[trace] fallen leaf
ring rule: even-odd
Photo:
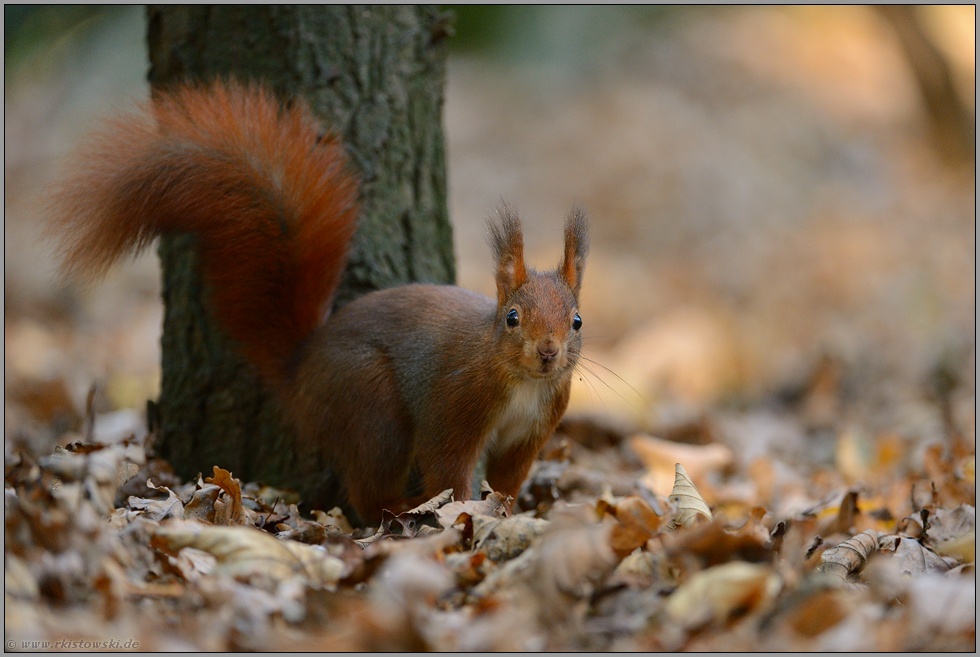
[[[185,582],[195,582],[203,576],[212,573],[217,563],[217,558],[209,552],[191,547],[184,547],[174,556],[169,557],[170,563],[181,575]]]
[[[398,515],[409,516],[420,516],[429,513],[434,513],[440,507],[450,502],[453,498],[453,489],[446,489],[437,495],[410,510],[406,511]]]
[[[473,517],[480,516],[495,518],[500,518],[506,515],[507,511],[504,497],[499,493],[491,491],[485,499],[479,500],[470,500],[450,502],[434,511],[440,525],[445,528],[455,525],[458,518],[462,513],[466,513]]]
[[[927,573],[943,573],[949,570],[952,566],[939,555],[925,547],[915,538],[894,536],[896,537],[882,537],[878,543],[887,542],[902,571],[914,576]]]
[[[650,505],[639,496],[629,496],[612,505],[602,500],[598,500],[597,507],[601,517],[605,512],[618,520],[611,533],[611,547],[621,559],[630,554],[637,548],[643,545],[658,532],[663,522],[664,518],[658,515]]]
[[[313,510],[313,515],[317,522],[327,528],[328,532],[332,529],[336,529],[340,534],[350,535],[355,530],[339,507],[335,507],[326,513],[320,510]]]
[[[781,589],[781,580],[769,567],[741,562],[732,562],[712,567],[696,574],[678,588],[667,600],[666,609],[672,619],[685,628],[694,629],[712,622],[724,622],[735,619],[752,612],[766,609]]]
[[[551,523],[545,520],[523,516],[516,516],[500,519],[487,516],[472,516],[473,528],[473,549],[485,554],[490,559],[496,562],[506,561],[519,555],[528,547],[535,538],[543,534]]]
[[[217,561],[214,573],[227,575],[243,581],[258,581],[268,586],[292,577],[301,576],[309,585],[320,586],[333,585],[346,574],[347,566],[340,560],[315,547],[287,540],[280,540],[263,531],[247,526],[211,526],[191,521],[170,521],[155,530],[154,535],[173,554],[186,547],[192,547],[213,555]]]
[[[932,574],[922,576],[914,578],[908,582],[909,602],[908,624],[915,635],[926,636],[934,633],[949,635],[962,634],[975,644],[976,605],[976,577],[962,578],[953,578]]]
[[[182,519],[184,515],[184,506],[179,497],[171,490],[164,486],[156,487],[149,478],[146,483],[147,487],[153,490],[161,490],[166,492],[168,496],[166,500],[152,500],[144,498],[131,497],[127,500],[130,508],[141,513],[151,520],[158,521],[168,518]]]
[[[933,510],[929,517],[928,539],[934,543],[939,543],[963,536],[975,528],[975,506],[963,504],[951,510],[940,508]]]
[[[227,501],[219,498],[214,501],[215,514],[213,520],[214,524],[223,525],[245,524],[247,521],[245,517],[245,510],[242,503],[242,496],[240,484],[227,470],[222,469],[217,466],[213,466],[213,476],[205,479],[206,482],[218,486],[228,497]]]
[[[661,535],[661,539],[668,554],[673,557],[681,555],[696,555],[705,565],[712,566],[734,560],[758,563],[772,560],[775,554],[769,545],[770,541],[756,532],[731,531],[725,528],[723,519],[716,518],[710,522],[704,522],[683,532],[673,532]]]
[[[787,616],[787,620],[793,629],[803,636],[811,638],[819,635],[833,627],[845,619],[851,610],[841,591],[834,589],[823,589],[806,596],[798,603]]]
[[[530,585],[538,596],[540,613],[544,622],[564,619],[575,613],[577,601],[584,600],[594,589],[595,583],[614,568],[619,560],[610,545],[610,524],[594,524],[573,513],[566,513],[558,516],[541,540],[532,557]]]
[[[616,567],[612,576],[612,583],[621,583],[634,588],[649,588],[655,582],[664,578],[665,565],[663,552],[654,553],[638,549],[626,556]]]
[[[858,573],[866,565],[868,560],[878,549],[878,534],[873,530],[866,530],[835,547],[825,550],[821,555],[821,564],[818,568],[819,572],[824,572],[844,580],[850,575]]]
[[[976,553],[975,536],[975,529],[971,529],[959,537],[949,539],[945,541],[938,543],[934,546],[936,553],[943,556],[955,558],[962,563],[967,563],[971,564],[975,562]]]
[[[185,506],[184,518],[190,520],[198,519],[213,524],[215,516],[215,504],[221,493],[221,488],[213,484],[208,485],[204,485],[193,492],[191,500]]]
[[[699,518],[705,518],[710,521],[712,517],[710,510],[681,464],[677,463],[675,467],[675,476],[673,489],[668,499],[678,507],[673,519],[668,524],[668,529],[673,529],[677,527],[691,527]]]

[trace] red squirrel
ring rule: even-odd
[[[470,498],[472,472],[481,453],[487,453],[486,478],[492,488],[514,499],[537,453],[554,430],[567,406],[572,374],[582,349],[578,303],[587,251],[587,224],[583,211],[573,210],[565,222],[563,259],[554,271],[538,272],[524,264],[521,223],[514,212],[504,207],[488,227],[496,264],[496,300],[450,285],[412,284],[371,292],[330,313],[357,221],[357,185],[339,140],[324,134],[307,106],[300,102],[284,107],[262,87],[216,82],[158,94],[140,111],[114,120],[74,160],[77,169],[54,196],[53,230],[60,242],[64,273],[80,278],[101,274],[120,256],[143,248],[160,233],[192,232],[198,236],[202,274],[209,288],[216,323],[231,336],[278,397],[285,416],[297,429],[300,450],[319,450],[343,476],[351,503],[364,519],[378,519],[383,509],[404,508],[409,471],[414,467],[427,497],[452,488],[457,499]]]

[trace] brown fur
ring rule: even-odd
[[[378,519],[382,510],[403,507],[410,470],[415,465],[427,497],[452,487],[457,498],[469,498],[473,466],[483,451],[488,452],[488,483],[514,498],[536,455],[567,407],[571,377],[582,347],[579,332],[573,328],[587,249],[586,216],[576,209],[566,221],[563,259],[555,271],[539,273],[525,265],[520,220],[512,210],[503,208],[489,230],[496,261],[497,301],[453,286],[409,285],[367,294],[344,307],[320,324],[343,270],[356,216],[356,189],[337,141],[318,142],[316,124],[302,105],[285,111],[266,91],[219,83],[208,88],[185,88],[155,99],[149,111],[116,120],[75,162],[80,171],[58,193],[53,230],[62,242],[66,272],[77,275],[101,274],[120,255],[145,247],[158,233],[193,232],[199,236],[204,277],[210,287],[216,318],[269,380],[297,429],[311,468],[332,461],[346,481],[352,503],[365,519]],[[511,310],[519,316],[518,326],[507,325]]]

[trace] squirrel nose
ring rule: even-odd
[[[548,362],[554,359],[558,352],[558,345],[556,341],[550,338],[538,345],[537,349],[539,354],[544,362]]]

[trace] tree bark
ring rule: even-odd
[[[413,282],[453,283],[455,277],[451,230],[447,215],[444,147],[441,118],[445,72],[447,18],[432,7],[259,6],[151,6],[148,10],[149,79],[154,89],[218,77],[262,81],[284,100],[304,96],[329,129],[341,136],[361,180],[361,221],[337,301],[339,305],[372,290]],[[164,317],[158,451],[185,478],[219,465],[244,479],[291,487],[323,505],[340,499],[335,477],[320,467],[312,476],[305,455],[295,453],[292,430],[281,423],[276,404],[227,338],[211,324],[207,289],[198,276],[193,235],[163,238],[159,249],[163,271]]]

